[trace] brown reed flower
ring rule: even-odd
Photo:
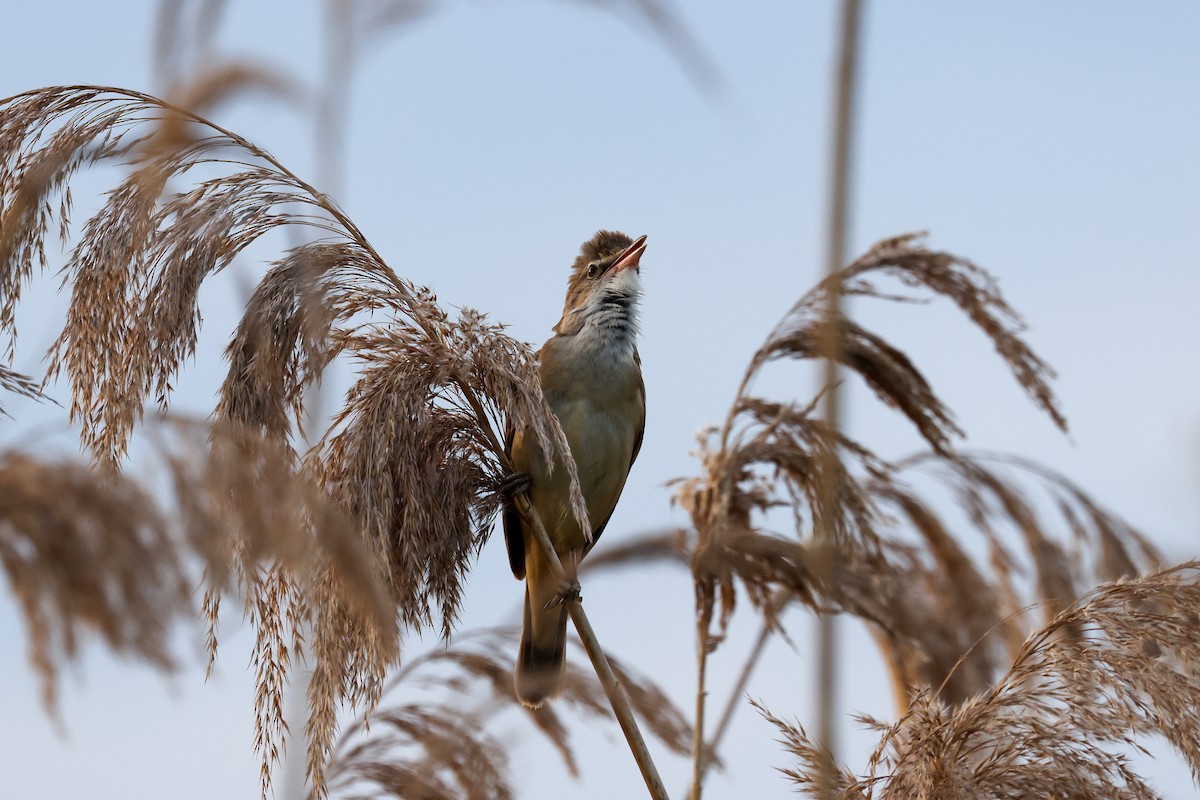
[[[327,777],[330,795],[369,798],[502,798],[514,796],[509,766],[513,742],[509,733],[503,741],[489,730],[502,715],[522,717],[557,752],[570,775],[578,776],[578,761],[563,711],[588,720],[614,720],[601,685],[589,670],[568,660],[561,702],[530,709],[519,702],[512,681],[517,630],[512,628],[488,628],[459,633],[450,647],[436,649],[409,661],[386,683],[385,696],[396,698],[343,733],[333,751]],[[652,733],[675,753],[687,753],[692,731],[682,715],[655,683],[612,660],[612,665],[629,694],[632,705]]]
[[[754,517],[781,503],[791,506],[802,539],[813,529],[830,530],[841,559],[865,566],[891,559],[894,571],[904,559],[896,548],[885,554],[881,531],[888,523],[883,504],[899,505],[935,545],[929,514],[915,498],[895,484],[894,469],[877,458],[867,447],[829,429],[812,414],[816,402],[802,407],[750,395],[753,379],[767,363],[781,359],[811,359],[821,354],[824,297],[835,285],[843,295],[898,300],[921,298],[884,293],[871,281],[883,277],[952,301],[990,340],[1021,386],[1061,429],[1066,424],[1047,381],[1053,374],[1021,337],[1023,325],[987,273],[963,258],[922,248],[915,234],[880,241],[862,257],[820,283],[792,307],[753,356],[723,427],[701,438],[699,455],[703,466],[703,476],[678,482],[677,498],[691,516],[698,535],[694,559],[700,618],[709,618],[719,603],[722,627],[734,608],[736,576],[759,608],[767,608],[775,588],[782,583],[812,601],[815,591],[829,601],[838,602],[835,585],[813,586],[814,577],[797,552],[787,559],[777,551],[800,545],[758,541]],[[843,339],[837,351],[844,365],[861,376],[880,399],[906,417],[937,455],[954,460],[953,441],[964,434],[911,359],[881,337],[846,318],[837,323]],[[737,552],[765,548],[775,556],[744,558]],[[953,562],[945,537],[940,538],[941,554]],[[799,570],[789,581],[783,576]]]
[[[221,463],[238,482],[221,484],[227,493],[281,490],[275,476],[305,474],[313,499],[287,492],[295,507],[291,517],[240,520],[242,527],[318,529],[336,514],[346,514],[371,556],[354,569],[387,587],[389,602],[370,606],[388,622],[364,615],[340,585],[358,577],[336,562],[311,582],[281,558],[260,575],[254,539],[235,539],[210,566],[214,574],[230,574],[246,593],[247,613],[257,631],[256,745],[263,756],[263,792],[282,740],[282,696],[289,664],[309,634],[314,676],[310,686],[308,774],[319,789],[341,701],[370,708],[378,699],[385,671],[398,657],[395,628],[437,626],[447,634],[455,622],[467,569],[489,532],[505,455],[498,432],[508,423],[530,430],[547,453],[567,455],[566,439],[541,395],[533,352],[470,308],[451,319],[431,293],[397,276],[338,206],[259,147],[192,112],[141,93],[103,87],[44,88],[0,101],[0,333],[10,351],[15,342],[14,315],[22,287],[47,265],[43,244],[54,223],[65,238],[70,222],[70,178],[81,168],[104,160],[126,167],[128,174],[86,223],[62,273],[72,295],[65,325],[50,354],[49,377],[65,374],[71,385],[71,412],[95,461],[115,473],[149,400],[168,408],[175,378],[195,351],[201,319],[198,301],[201,284],[265,234],[288,224],[316,231],[322,238],[290,250],[271,267],[253,295],[226,354],[231,365],[217,407],[217,420],[254,434],[253,458],[213,441],[210,460],[182,460],[174,466]],[[362,370],[332,428],[299,464],[291,440],[301,420],[304,393],[341,352]],[[214,653],[218,592],[204,601]],[[209,523],[195,507],[187,525],[195,543]],[[576,511],[585,514],[571,459],[563,458],[573,479]],[[255,467],[263,448],[274,448],[271,468]],[[188,180],[192,188],[167,188]]]
[[[17,450],[0,454],[0,562],[24,611],[30,644],[30,659],[41,676],[45,703],[53,708],[57,675],[62,664],[75,658],[85,631],[98,635],[115,651],[135,656],[165,669],[174,665],[167,639],[172,625],[193,612],[192,590],[201,579],[194,566],[198,564],[211,593],[231,591],[251,599],[259,594],[263,564],[286,570],[307,591],[320,575],[334,572],[340,577],[331,591],[361,622],[395,645],[386,590],[376,579],[355,526],[292,468],[290,460],[274,445],[232,425],[210,426],[177,422],[156,433],[158,481],[138,481],[128,475],[97,470],[71,460],[48,461]],[[215,648],[215,618],[210,618],[210,641]]]
[[[1200,681],[1195,665],[1200,654],[1200,562],[1190,562],[1144,576],[1100,586],[1027,638],[1011,667],[992,687],[954,706],[926,692],[917,696],[908,712],[892,725],[865,720],[879,731],[881,739],[861,776],[839,772],[838,798],[983,798],[1020,797],[1156,799],[1161,795],[1132,769],[1127,750],[1149,734],[1161,734],[1190,766],[1193,775],[1200,774],[1200,721],[1194,709]],[[763,710],[799,763],[785,771],[799,790],[813,796],[815,769],[820,763],[811,740],[800,726],[780,720]]]

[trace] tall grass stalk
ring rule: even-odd
[[[857,78],[860,0],[843,0],[835,70],[830,183],[829,191],[826,275],[832,278],[845,266],[851,205],[852,159]],[[836,761],[838,674],[837,620],[833,614],[819,614],[815,646],[817,660],[816,697],[818,741],[831,758],[820,783],[819,797],[824,800],[832,797],[833,772]],[[826,428],[836,434],[841,430],[841,386],[839,378],[839,364],[842,359],[842,291],[835,280],[826,296],[825,339],[821,348],[825,358],[823,380],[824,407],[823,415]],[[816,542],[826,545],[820,549],[822,561],[817,568],[827,582],[834,581],[837,531],[826,524],[815,531]],[[823,490],[827,507],[835,507],[843,490],[837,483],[840,472],[827,462],[824,472],[826,479]],[[836,450],[829,447],[824,456],[829,462],[838,458]]]

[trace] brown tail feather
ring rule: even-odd
[[[543,603],[532,602],[528,586],[525,595],[524,621],[515,674],[515,688],[518,699],[527,707],[538,708],[545,700],[555,697],[561,692],[564,673],[567,613],[565,605],[546,610]]]

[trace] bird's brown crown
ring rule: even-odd
[[[592,262],[602,261],[606,264],[617,257],[633,243],[633,239],[620,231],[600,230],[581,246],[580,253],[573,265],[572,279],[581,274],[586,275],[588,267]]]
[[[599,284],[598,278],[602,278],[613,262],[633,244],[634,240],[623,232],[607,230],[600,230],[580,247],[580,252],[572,266],[564,308],[563,320],[556,329],[561,333],[565,333],[564,324],[572,315],[572,311],[583,306],[587,297]]]

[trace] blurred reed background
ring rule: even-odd
[[[531,712],[511,692],[518,590],[492,545],[507,422],[531,427],[550,450],[564,443],[535,383],[532,341],[550,324],[575,241],[602,225],[650,233],[643,343],[651,408],[645,451],[605,541],[583,566],[585,604],[672,796],[802,792],[827,797],[1099,796],[1168,797],[1200,770],[1195,671],[1200,593],[1187,513],[1139,515],[1166,531],[1145,534],[1121,515],[1129,499],[1061,468],[1104,458],[1119,482],[1168,487],[1188,444],[1200,392],[1189,364],[1185,227],[1160,230],[1196,205],[1191,194],[1145,204],[1130,171],[1161,150],[1153,172],[1170,188],[1195,177],[1196,88],[1171,90],[1181,55],[1162,41],[1197,19],[1181,5],[1175,22],[1058,10],[1048,21],[1010,11],[1033,60],[1062,43],[1063,67],[1034,63],[1028,81],[967,86],[933,109],[921,86],[872,81],[872,51],[922,60],[903,45],[915,30],[893,10],[846,1],[786,19],[664,2],[524,4],[487,9],[436,3],[333,0],[304,10],[178,0],[129,10],[140,26],[61,19],[95,45],[139,42],[152,57],[148,80],[118,80],[92,56],[14,59],[0,111],[0,322],[11,359],[0,368],[7,444],[0,467],[0,556],[14,603],[6,675],[22,673],[10,703],[36,733],[4,743],[21,796],[252,793],[280,796],[454,797],[637,796],[645,789],[601,685],[576,641],[564,699]],[[1064,181],[1003,145],[1092,119],[1068,61],[1090,56],[1089,38],[1128,45],[1130,91],[1151,97],[1130,146],[1088,151],[1139,250],[1137,268],[1101,224],[1074,225],[1056,198],[1086,210],[1096,188]],[[108,681],[115,652],[140,698],[149,665],[195,704],[217,694],[245,720],[228,735],[245,763],[207,761],[202,726],[170,709],[115,754],[71,738],[87,695],[62,678],[74,666]],[[1028,303],[1066,329],[1121,329],[1101,346],[1105,371],[1145,385],[1144,412],[1104,381],[1057,381],[1017,308],[1069,282],[1058,304]],[[960,152],[904,149],[907,127],[951,130],[977,93],[998,104],[1015,84],[1060,102],[1007,120]],[[930,61],[937,73],[969,72],[983,33],[932,3],[949,54]],[[985,167],[1024,176],[1007,201],[1058,219],[1022,229],[1010,207],[984,201],[1002,184]],[[1075,251],[1070,281],[1032,267],[1011,305],[1006,257],[1047,264]],[[873,124],[927,170],[905,174],[864,130]],[[943,222],[957,244],[979,227],[1012,244],[944,252]],[[1081,396],[1085,424],[1071,449],[1062,383]],[[1141,303],[1124,288],[1127,275],[1176,291]],[[1087,61],[1097,83],[1096,114],[1121,84]],[[139,714],[118,692],[101,730]],[[1091,284],[1108,285],[1124,305],[1092,303]],[[807,103],[778,131],[771,110]],[[721,419],[687,455],[690,429]],[[998,29],[995,63],[1016,63]],[[85,783],[48,765],[76,760]],[[1045,157],[1068,162],[1075,153],[1059,141]],[[246,657],[253,686],[235,690]],[[1122,361],[1119,338],[1142,362]]]

